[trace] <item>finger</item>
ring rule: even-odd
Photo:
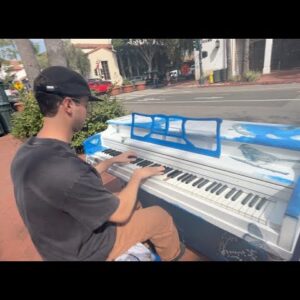
[[[132,151],[128,151],[123,154],[126,154],[128,156],[137,156],[136,152]]]

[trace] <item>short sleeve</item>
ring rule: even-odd
[[[97,229],[104,224],[119,206],[119,199],[113,194],[105,188],[97,175],[92,172],[88,171],[83,173],[66,193],[64,206],[64,210],[80,222],[93,230]]]

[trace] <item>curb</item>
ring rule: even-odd
[[[223,87],[238,86],[257,85],[266,85],[281,84],[285,84],[300,83],[300,81],[267,81],[265,82],[249,82],[235,83],[211,84],[207,85],[209,84],[201,85],[197,84],[186,86],[181,86],[184,88],[196,87],[197,88],[204,88],[219,87]]]

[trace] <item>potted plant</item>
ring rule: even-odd
[[[137,91],[141,90],[145,90],[146,86],[146,81],[144,80],[142,81],[138,81],[135,83],[135,87]]]
[[[117,85],[115,82],[114,84],[113,84],[109,87],[107,91],[109,95],[110,94],[112,96],[118,95],[122,93],[122,87]]]
[[[123,84],[123,91],[124,93],[133,92],[135,89],[134,84],[133,86],[132,82],[127,79],[124,79]]]

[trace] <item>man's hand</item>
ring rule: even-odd
[[[123,153],[112,158],[112,163],[129,163],[136,160],[137,154],[133,151],[127,151]]]
[[[140,179],[138,180],[143,180],[153,176],[162,175],[164,174],[165,169],[163,166],[159,166],[157,167],[146,167],[134,170],[132,177],[135,178]]]

